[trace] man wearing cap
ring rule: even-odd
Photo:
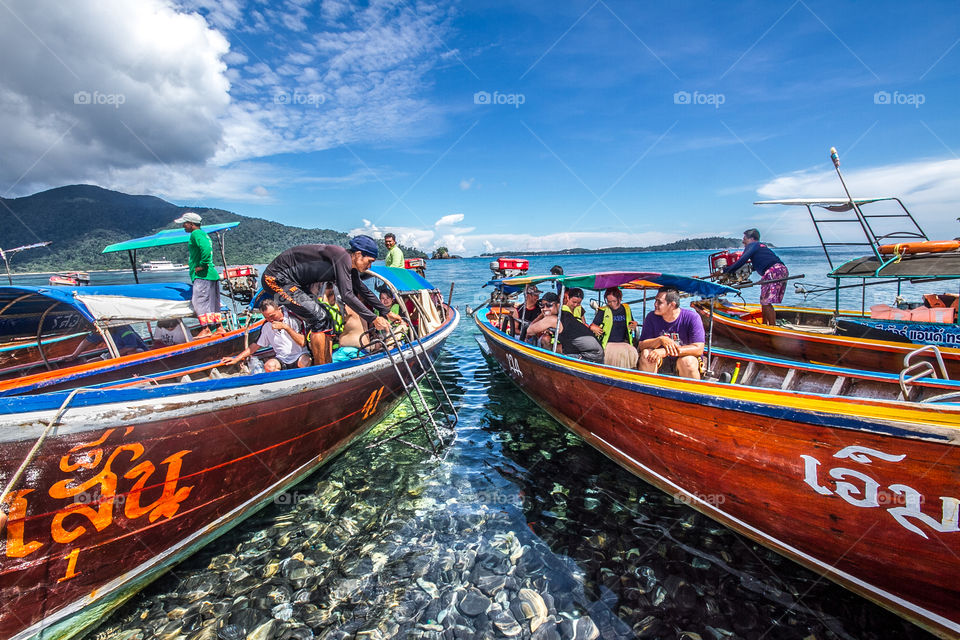
[[[527,329],[531,322],[540,316],[539,297],[541,292],[535,284],[527,284],[524,290],[525,297],[524,302],[524,306],[513,310],[513,314],[520,322],[521,328],[519,338],[521,341],[525,341],[527,336]]]
[[[221,324],[220,299],[218,284],[220,277],[212,259],[212,245],[209,235],[201,229],[201,216],[193,212],[188,212],[173,222],[181,225],[189,235],[189,270],[192,286],[192,306],[202,328],[197,338],[209,337],[215,331],[221,334],[225,332]]]
[[[360,235],[351,239],[349,250],[333,245],[316,244],[296,246],[279,254],[264,270],[262,284],[264,291],[273,295],[278,302],[303,319],[308,330],[308,340],[314,364],[325,364],[331,361],[331,338],[329,334],[333,327],[330,314],[309,292],[313,284],[329,282],[334,284],[343,302],[360,316],[369,325],[381,330],[390,330],[390,321],[402,321],[400,316],[390,311],[360,279],[360,274],[368,270],[378,255],[378,243],[368,236]]]
[[[535,335],[550,331],[558,331],[557,339],[564,355],[596,363],[603,363],[604,352],[600,343],[587,326],[575,318],[571,312],[561,309],[559,296],[553,292],[546,292],[539,301],[543,316],[531,324],[528,330],[531,335]],[[560,317],[558,327],[558,314]]]

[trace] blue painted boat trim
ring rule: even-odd
[[[951,441],[948,436],[902,428],[836,414],[827,414],[811,411],[800,411],[778,405],[769,405],[726,398],[705,392],[700,393],[653,386],[637,381],[628,381],[597,373],[582,371],[573,371],[559,362],[554,362],[552,358],[569,359],[564,356],[532,345],[524,345],[552,357],[536,361],[539,365],[569,375],[580,377],[598,383],[650,396],[659,397],[695,405],[700,405],[747,414],[751,414],[826,427],[877,433],[898,437],[905,437],[944,442]],[[485,324],[484,329],[501,336],[510,342],[518,342],[510,336]],[[829,398],[829,394],[802,393],[791,391],[782,391],[791,394]],[[708,389],[722,389],[722,383],[704,382]],[[515,351],[516,356],[529,359],[528,355],[520,351]],[[946,406],[956,403],[941,403]]]

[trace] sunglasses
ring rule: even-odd
[[[558,303],[548,302],[540,302],[538,306],[541,308],[546,308],[551,307],[556,305]]]

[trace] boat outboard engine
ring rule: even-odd
[[[521,258],[499,258],[489,263],[494,279],[502,279],[522,276],[526,274],[529,268],[529,261]],[[513,295],[504,293],[499,289],[495,289],[491,294],[489,305],[488,319],[495,320],[501,316],[509,316],[514,304],[512,299]]]
[[[745,263],[733,273],[724,273],[723,269],[735,263],[742,256],[742,251],[731,251],[726,250],[714,253],[708,256],[708,263],[710,271],[710,278],[722,284],[731,285],[740,284],[749,281],[752,267],[749,261]]]

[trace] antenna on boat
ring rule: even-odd
[[[835,147],[831,147],[830,152],[830,156],[842,185],[851,204],[855,206],[853,199],[846,185],[840,169],[840,163],[838,153]]]

